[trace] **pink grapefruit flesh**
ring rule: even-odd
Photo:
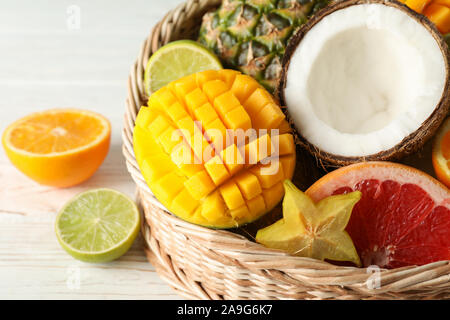
[[[355,206],[347,229],[356,247],[364,266],[376,265],[387,268],[395,268],[412,265],[422,265],[441,260],[450,260],[450,194],[449,189],[435,179],[416,169],[398,164],[383,162],[367,162],[357,164],[339,169],[327,175],[314,184],[306,193],[316,202],[331,195],[347,193],[354,191],[361,191],[363,195],[359,203]]]

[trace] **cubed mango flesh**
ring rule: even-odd
[[[205,168],[208,173],[213,181],[216,185],[217,186],[219,186],[227,180],[231,176],[222,160],[218,155],[210,160],[205,164]]]
[[[245,108],[249,115],[253,118],[257,116],[262,110],[264,107],[270,103],[275,103],[273,98],[272,97],[267,91],[262,88],[257,88],[243,104]]]
[[[281,201],[284,193],[281,181],[292,177],[295,166],[295,147],[289,124],[273,98],[254,79],[232,70],[202,72],[175,81],[151,95],[148,101],[148,107],[143,107],[137,116],[133,139],[136,158],[142,174],[154,195],[167,209],[180,218],[193,223],[214,228],[233,228],[254,221],[271,210]],[[260,169],[266,169],[276,160],[280,168],[277,172],[263,176]],[[270,129],[279,129],[280,133]],[[274,146],[273,141],[279,144]],[[243,133],[242,139],[238,138]]]
[[[193,116],[195,109],[199,108],[205,104],[208,103],[208,99],[201,89],[197,88],[185,95],[185,101],[189,111],[190,111],[191,116],[192,114]]]
[[[258,82],[249,76],[240,74],[236,76],[232,88],[231,86],[231,91],[241,102],[245,102],[252,93],[258,88],[260,88],[260,86]]]
[[[258,179],[255,175],[247,171],[243,171],[235,177],[235,180],[244,197],[248,200],[250,200],[254,198],[262,193],[262,189]]]
[[[222,185],[220,188],[220,192],[228,208],[231,210],[237,209],[244,205],[245,205],[245,201],[240,190],[236,184],[233,180],[230,180]]]
[[[184,184],[186,188],[195,200],[200,200],[208,195],[215,190],[216,186],[215,185],[209,176],[206,171],[200,171],[189,179]]]
[[[270,103],[263,107],[262,109],[255,117],[253,123],[254,128],[259,129],[265,129],[270,130],[279,128],[282,122],[286,116],[276,104]]]
[[[203,90],[209,99],[210,103],[214,103],[215,99],[222,95],[223,94],[228,91],[228,87],[227,86],[223,81],[219,80],[215,80],[207,82],[203,86]]]

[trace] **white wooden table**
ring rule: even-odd
[[[116,262],[99,265],[86,264],[75,260],[59,246],[54,233],[54,220],[57,212],[67,200],[83,190],[99,187],[110,187],[134,197],[134,185],[126,169],[121,150],[121,132],[126,94],[126,83],[129,70],[137,55],[143,40],[149,33],[153,25],[170,9],[179,4],[182,0],[1,0],[0,5],[0,132],[4,130],[7,124],[31,112],[60,107],[84,108],[99,112],[110,119],[113,129],[111,149],[105,162],[93,178],[78,187],[61,190],[38,185],[24,176],[12,166],[0,147],[0,299],[175,299],[179,298],[169,286],[162,281],[145,258],[142,248],[142,239],[138,239],[130,251]]]

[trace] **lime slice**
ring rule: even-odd
[[[180,40],[168,44],[162,47],[156,52],[152,56],[148,62],[145,72],[144,80],[146,92],[148,96],[171,82],[186,76],[199,72],[209,70],[217,70],[222,69],[222,65],[217,57],[207,49],[195,41],[187,40]]]
[[[62,209],[57,217],[55,226],[57,238],[64,249],[75,258],[87,262],[100,263],[114,260],[126,253],[139,233],[140,215],[135,203],[126,196],[116,191],[108,189],[97,189],[85,192],[78,195],[68,202]]]

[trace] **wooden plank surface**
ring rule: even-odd
[[[7,124],[31,112],[60,107],[84,108],[99,112],[111,121],[113,129],[111,149],[107,159],[99,170],[90,180],[78,187],[62,190],[40,186],[26,178],[11,165],[0,147],[0,299],[168,299],[179,298],[169,286],[159,278],[154,269],[145,259],[142,248],[142,239],[138,239],[129,252],[117,261],[108,264],[94,265],[76,261],[61,249],[54,234],[54,220],[57,212],[67,200],[83,190],[99,187],[110,187],[134,197],[134,185],[126,169],[121,152],[121,133],[126,94],[126,82],[129,70],[137,55],[143,40],[157,21],[170,9],[179,4],[182,0],[122,0],[118,1],[102,0],[91,1],[87,0],[18,0],[0,2],[0,132],[4,130]],[[74,14],[79,11],[79,25],[74,24]]]

